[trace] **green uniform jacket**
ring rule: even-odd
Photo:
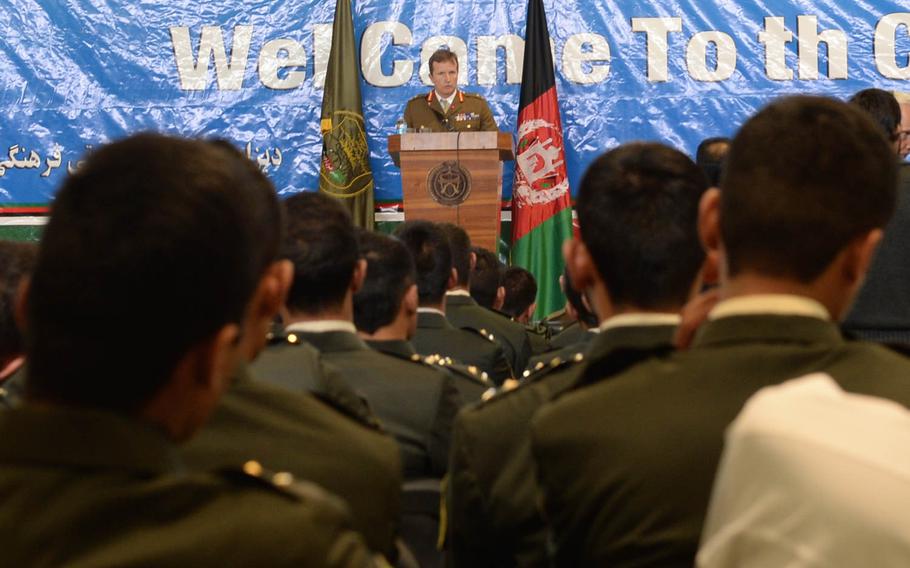
[[[507,359],[514,372],[519,372],[526,368],[531,354],[531,347],[529,338],[523,325],[513,321],[506,316],[480,306],[471,296],[446,294],[446,319],[454,326],[460,328],[484,329],[490,332],[500,344]]]
[[[551,522],[558,566],[693,566],[727,425],[736,417],[746,400],[760,388],[817,371],[829,373],[846,391],[883,397],[910,406],[910,360],[876,345],[845,341],[834,324],[810,317],[774,315],[746,315],[708,321],[698,333],[691,349],[659,361],[648,361],[604,383],[571,392],[541,410],[532,423],[532,445],[547,517]]]
[[[340,371],[347,382],[368,401],[385,429],[394,436],[400,447],[405,480],[431,478],[441,478],[447,470],[452,420],[462,404],[462,400],[450,376],[418,360],[405,359],[380,353],[370,348],[355,334],[343,331],[330,331],[321,333],[298,333],[301,337],[319,349],[324,359]]]
[[[576,344],[583,340],[587,331],[576,321],[568,325],[561,331],[550,339],[550,345],[552,349],[559,349]]]
[[[497,385],[501,385],[505,380],[513,376],[513,372],[504,354],[502,347],[487,335],[473,330],[456,328],[441,314],[429,312],[418,312],[418,320],[417,333],[412,342],[418,353],[425,356],[437,354],[454,359],[458,363],[479,367]]]
[[[311,393],[322,399],[339,410],[371,426],[378,426],[378,422],[368,403],[347,382],[339,371],[330,365],[324,365],[316,348],[302,340],[300,334],[283,332],[273,335],[268,346],[250,366],[251,373],[257,379],[296,392]]]
[[[548,364],[553,358],[566,359],[570,359],[575,353],[586,352],[598,334],[596,331],[589,330],[582,334],[577,342],[558,348],[554,349],[533,357],[528,361],[527,370],[534,371],[539,364]]]
[[[479,401],[487,390],[494,387],[492,382],[482,377],[478,368],[458,364],[441,358],[427,357],[423,361],[435,366],[452,377],[455,385],[460,394],[464,404]],[[411,360],[419,356],[411,343],[405,340],[385,340],[381,341],[367,340],[367,345],[373,349],[385,354]]]
[[[427,128],[434,132],[465,131],[497,131],[497,124],[485,99],[479,95],[466,93],[458,89],[449,110],[444,113],[434,91],[413,97],[407,104],[404,114],[404,119],[409,127],[414,129]]]
[[[4,534],[3,559],[4,566],[54,567],[59,566],[258,566],[361,567],[374,565],[360,536],[350,529],[343,503],[312,484],[293,484],[282,490],[268,479],[244,474],[241,469],[217,474],[184,474],[175,448],[153,427],[104,411],[27,405],[0,414],[0,516],[0,531]]]
[[[254,381],[244,372],[225,394],[209,423],[183,449],[187,463],[196,469],[213,470],[255,459],[271,468],[291,472],[296,477],[313,482],[344,499],[350,508],[354,528],[364,536],[370,548],[394,559],[396,529],[400,506],[401,468],[398,446],[392,438],[341,413],[308,393],[295,393],[261,382]]]
[[[556,360],[527,378],[522,386],[494,397],[487,402],[465,409],[457,418],[453,434],[453,448],[447,499],[448,552],[452,567],[532,567],[548,565],[545,524],[538,511],[538,495],[531,455],[528,425],[536,411],[549,400],[576,385],[586,365],[602,365],[623,350],[634,349],[646,352],[668,350],[675,327],[671,326],[614,327],[598,337],[588,356],[565,360]]]

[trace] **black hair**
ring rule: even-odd
[[[597,327],[599,323],[597,315],[592,312],[587,306],[583,300],[582,294],[572,286],[571,279],[568,273],[568,269],[566,267],[563,272],[564,292],[567,301],[576,311],[578,320],[583,323],[589,328]]]
[[[316,192],[300,192],[284,200],[288,221],[288,229],[281,255],[294,264],[294,275],[287,301],[288,309],[310,314],[318,313],[328,308],[340,306],[346,296],[359,255],[354,229],[350,215],[338,199]]]
[[[898,130],[901,120],[901,111],[899,103],[891,92],[875,88],[870,88],[858,92],[851,97],[848,102],[858,107],[867,113],[881,129],[888,141],[893,142],[897,140]]]
[[[657,143],[632,143],[618,147],[597,158],[588,169],[581,183],[576,206],[582,237],[605,284],[613,304],[645,309],[676,311],[686,302],[705,256],[697,234],[698,203],[708,185],[705,176],[692,160],[681,152]]]
[[[469,286],[471,282],[471,270],[470,265],[472,246],[470,238],[466,231],[460,226],[450,223],[439,223],[438,225],[447,237],[449,241],[452,257],[452,262],[453,266],[457,271],[457,285],[465,287]]]
[[[807,284],[817,278],[850,241],[875,228],[884,227],[895,208],[897,176],[894,152],[881,129],[875,125],[868,115],[855,106],[822,97],[796,96],[774,101],[746,122],[735,137],[728,158],[727,170],[721,185],[720,226],[730,275],[734,276],[746,269],[775,277],[785,277]]]
[[[355,294],[353,303],[355,324],[358,330],[371,334],[393,322],[398,313],[407,290],[416,283],[416,271],[413,259],[404,244],[396,238],[358,228],[357,237],[361,255],[367,262],[367,273],[362,288]]]
[[[229,323],[243,323],[248,305],[266,268],[276,259],[283,227],[281,212],[273,187],[252,162],[211,143],[141,133],[103,147],[87,157],[84,166],[65,180],[53,203],[32,277],[27,308],[28,397],[57,402],[135,412],[167,383],[182,355]]]
[[[37,244],[28,242],[0,241],[0,364],[23,354],[25,349],[23,335],[15,319],[15,306],[21,281],[32,272],[37,255]]]
[[[524,268],[513,266],[504,271],[501,282],[505,290],[505,296],[502,311],[512,317],[517,317],[523,313],[535,302],[537,293],[537,284],[533,275]]]
[[[417,276],[419,303],[423,305],[441,303],[445,294],[452,267],[452,256],[448,239],[442,230],[433,222],[417,220],[404,222],[396,231],[395,235],[406,245],[414,260]]]
[[[492,252],[480,247],[473,247],[472,251],[476,256],[476,261],[474,269],[471,273],[471,285],[470,292],[475,301],[481,306],[491,309],[495,301],[498,288],[500,287],[503,267],[498,257]]]
[[[718,187],[731,140],[726,137],[712,137],[704,140],[698,145],[696,156],[696,164],[701,168],[707,179],[710,186],[714,187]]]

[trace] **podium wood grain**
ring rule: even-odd
[[[500,232],[500,211],[502,192],[502,161],[514,159],[511,134],[503,132],[464,132],[460,133],[410,133],[389,136],[388,147],[393,160],[401,169],[405,220],[423,219],[438,222],[451,222],[463,227],[468,233],[474,245],[497,252]],[[437,203],[426,188],[429,171],[445,161],[456,161],[470,173],[472,190],[462,205],[448,206]]]

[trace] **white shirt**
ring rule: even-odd
[[[439,309],[423,307],[418,307],[417,313],[432,313],[440,315],[444,317],[445,317],[445,313]]]
[[[598,328],[592,331],[602,332],[613,328],[635,326],[656,326],[679,325],[681,320],[680,315],[672,313],[627,313],[613,316],[602,322]]]
[[[303,332],[318,333],[336,331],[343,331],[357,334],[356,326],[351,321],[337,320],[320,320],[318,321],[295,322],[285,327],[286,331],[291,332]]]
[[[757,391],[727,431],[726,444],[715,485],[697,561],[700,568],[900,567],[910,566],[910,411],[893,401],[843,392],[829,375],[818,373]]]
[[[446,296],[460,296],[471,297],[470,293],[466,290],[462,289],[456,289],[454,290],[448,291],[446,292]]]
[[[792,315],[814,317],[825,320],[829,320],[830,316],[826,308],[820,303],[813,299],[803,296],[784,294],[757,294],[736,297],[721,301],[709,312],[708,319],[713,320],[721,318],[742,315],[772,314],[779,315]]]
[[[458,91],[456,88],[449,97],[442,97],[439,92],[434,90],[436,96],[439,102],[441,107],[447,110],[451,106]]]

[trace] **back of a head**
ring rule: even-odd
[[[416,282],[416,271],[413,259],[405,245],[396,238],[360,229],[356,234],[361,256],[367,261],[367,273],[361,289],[354,295],[354,321],[358,330],[371,334],[393,322],[398,313],[407,290]]]
[[[396,230],[395,235],[403,242],[410,252],[414,261],[417,274],[417,281],[420,305],[437,304],[442,302],[451,273],[452,265],[452,256],[449,241],[444,232],[435,224],[430,221],[407,221]]]
[[[563,289],[566,300],[576,312],[578,321],[579,321],[589,328],[593,328],[598,326],[598,317],[587,306],[581,293],[572,286],[571,279],[568,273],[568,269],[564,269],[562,281],[564,282]]]
[[[696,164],[701,168],[705,175],[710,186],[717,187],[720,181],[726,156],[729,150],[731,139],[724,137],[713,137],[704,140],[698,145],[696,156]]]
[[[895,207],[897,174],[894,154],[882,132],[865,113],[854,106],[821,97],[798,96],[781,99],[764,108],[743,125],[732,143],[720,198],[720,230],[727,257],[728,272],[732,277],[744,271],[806,283],[813,282],[852,240],[886,224]]]
[[[856,106],[866,112],[880,128],[885,137],[892,143],[897,140],[899,126],[901,122],[901,111],[899,103],[892,93],[881,89],[869,88],[858,92],[849,99],[849,103]]]
[[[27,318],[28,396],[63,403],[135,412],[169,380],[179,358],[230,322],[242,323],[249,302],[266,268],[276,259],[283,223],[280,207],[270,182],[242,154],[205,142],[142,133],[106,146],[89,156],[83,168],[67,178],[53,202],[50,219],[44,231],[28,297]]]
[[[583,178],[576,205],[582,237],[604,282],[613,304],[638,309],[676,311],[687,301],[705,256],[697,234],[698,207],[701,196],[707,188],[707,182],[702,172],[690,158],[676,150],[657,143],[630,143],[609,151],[594,161]]]
[[[339,306],[345,298],[359,255],[354,228],[349,214],[338,200],[322,193],[310,192],[301,192],[285,200],[288,229],[281,255],[294,264],[294,278],[288,295],[287,304],[290,310],[310,314],[316,314],[326,309]]]
[[[501,284],[505,290],[504,302],[502,311],[512,317],[517,317],[524,313],[536,300],[537,286],[534,276],[524,268],[512,266],[503,273]]]
[[[467,287],[471,284],[471,258],[472,246],[470,238],[466,231],[460,226],[450,223],[440,223],[439,226],[449,240],[451,250],[453,267],[457,270],[457,285]]]
[[[30,274],[34,266],[37,254],[37,244],[25,242],[0,241],[0,289],[0,370],[3,363],[10,359],[23,355],[25,347],[23,336],[15,319],[15,304],[22,279]]]
[[[471,295],[478,304],[487,308],[492,308],[496,299],[497,291],[501,284],[502,264],[494,253],[480,247],[473,247],[472,251],[476,256],[475,266],[471,273]]]

